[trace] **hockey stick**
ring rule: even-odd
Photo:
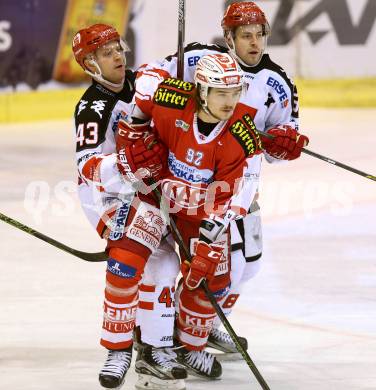
[[[208,286],[205,280],[203,280],[200,285],[203,289],[207,297],[211,303],[216,312],[216,313],[221,320],[225,328],[228,332],[236,346],[237,349],[240,353],[253,373],[263,390],[270,390],[269,386],[264,379],[251,358],[247,352],[243,347],[239,341],[238,337],[225,315],[221,308],[218,304],[216,300]],[[172,232],[178,245],[182,249],[187,260],[191,263],[192,257],[188,249],[186,246],[173,218],[170,217],[169,219]],[[157,188],[154,188],[153,191],[160,204],[161,204],[161,194]],[[161,209],[163,212],[163,205],[161,205]]]
[[[234,342],[238,351],[239,351],[254,375],[263,390],[271,390],[248,353],[243,347],[239,341],[238,337],[224,313],[219,305],[216,300],[208,286],[205,280],[201,282],[201,286],[210,302],[215,310],[222,323]],[[173,219],[171,217],[171,228],[173,231],[177,238],[178,245],[182,247],[185,255],[188,260],[191,261],[191,257],[189,252],[185,245]]]
[[[182,79],[183,81],[184,75],[184,52],[185,30],[185,0],[179,0],[178,9],[178,41],[177,64],[177,78]]]
[[[90,253],[77,250],[69,247],[64,244],[53,239],[25,225],[20,222],[13,219],[1,213],[0,214],[0,220],[1,220],[39,239],[48,243],[49,244],[75,256],[83,260],[90,262],[97,262],[106,261],[108,257],[106,253],[104,252]]]
[[[302,148],[302,152],[311,156],[322,160],[331,164],[339,167],[359,175],[374,181],[376,181],[376,176],[368,174],[364,172],[349,166],[317,153],[309,150],[305,148]],[[272,140],[276,136],[273,136],[273,135],[263,131],[257,130],[258,133]]]

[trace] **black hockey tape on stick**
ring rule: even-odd
[[[79,258],[86,261],[91,262],[99,262],[106,261],[108,258],[107,253],[103,252],[92,253],[80,251],[67,246],[66,245],[51,238],[25,225],[20,222],[13,219],[1,213],[0,214],[0,220],[1,220],[41,240],[46,242],[51,245],[58,248]]]
[[[216,313],[221,320],[225,328],[231,337],[236,346],[237,349],[244,359],[254,375],[263,390],[271,390],[251,358],[247,352],[243,347],[239,341],[238,337],[215,298],[209,288],[205,280],[203,280],[199,286],[203,289],[207,297],[211,303],[216,312]],[[187,247],[186,246],[173,218],[169,218],[170,222],[170,226],[173,234],[177,243],[182,249],[186,258],[190,262],[192,258]],[[158,189],[154,188],[154,193],[159,202],[161,202],[161,195]]]
[[[309,150],[305,148],[302,148],[302,152],[311,156],[322,160],[331,164],[339,167],[359,175],[374,181],[376,181],[376,176],[368,174],[355,168],[349,166],[340,162],[336,161],[332,159]],[[276,136],[273,136],[273,135],[263,131],[257,130],[258,133],[272,140]]]
[[[185,0],[178,0],[178,40],[177,63],[177,78],[183,80],[184,78],[184,53],[185,31]]]

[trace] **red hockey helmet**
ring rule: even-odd
[[[111,26],[103,24],[95,24],[89,27],[79,30],[74,37],[72,43],[72,49],[76,60],[83,69],[85,69],[84,62],[85,57],[109,41],[116,40],[120,41],[120,36],[116,29]]]
[[[259,24],[263,26],[265,35],[269,35],[270,31],[270,27],[267,19],[263,11],[253,2],[235,2],[228,6],[224,14],[221,25],[224,31],[231,31],[239,26],[251,24]]]

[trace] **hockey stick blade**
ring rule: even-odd
[[[222,353],[215,350],[213,350],[217,352],[211,352],[216,358],[218,361],[223,362],[231,362],[240,361],[244,360],[242,356],[239,352],[230,352],[232,353],[226,352]]]
[[[321,160],[349,171],[364,177],[374,181],[376,181],[376,176],[368,174],[355,168],[351,167],[347,165],[312,151],[305,148],[302,148],[302,152],[316,158],[321,159]],[[266,137],[273,140],[274,136],[263,131],[257,130],[258,133]]]
[[[45,242],[85,261],[92,262],[99,262],[106,261],[108,257],[105,252],[100,252],[92,253],[80,251],[72,248],[41,233],[1,213],[0,214],[0,220],[4,221],[10,225],[19,229]]]

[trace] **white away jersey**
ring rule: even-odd
[[[240,65],[245,74],[246,87],[246,91],[242,97],[241,102],[257,110],[254,120],[257,129],[262,131],[267,130],[278,125],[288,124],[298,130],[298,99],[296,87],[293,82],[286,74],[282,68],[271,60],[268,54],[264,54],[259,64],[253,67],[249,66]],[[177,63],[177,56],[169,56],[162,60],[153,62],[143,66],[139,69],[140,73],[136,82],[136,96],[140,99],[151,99],[159,83],[165,78],[169,76],[176,77]],[[184,80],[192,83],[196,64],[201,57],[205,55],[221,52],[228,52],[227,48],[217,45],[206,45],[195,42],[185,46],[184,63]]]

